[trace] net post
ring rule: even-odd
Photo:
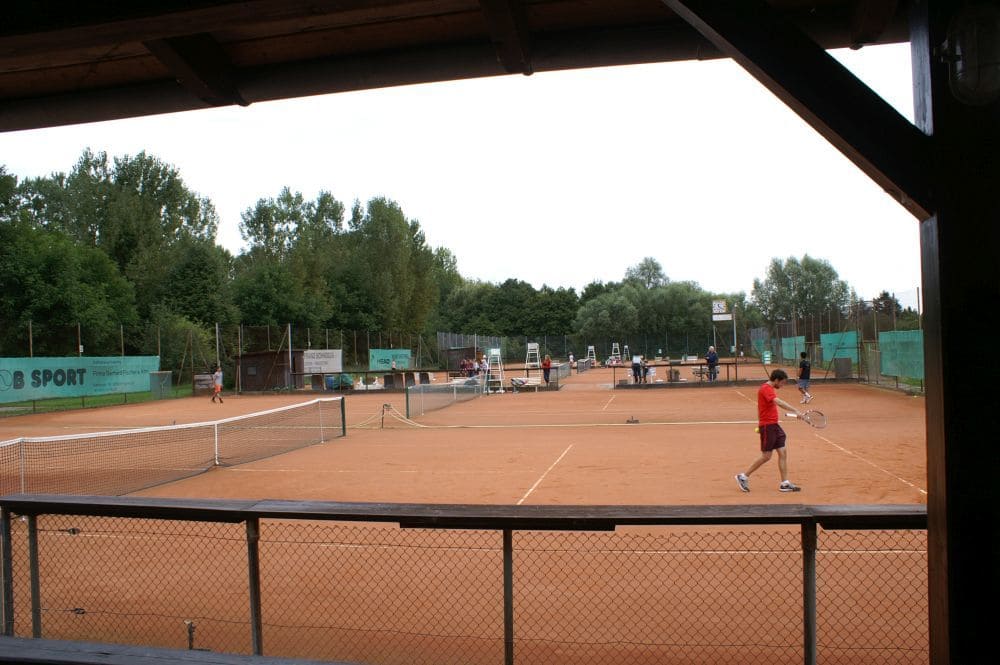
[[[19,471],[20,475],[20,489],[21,493],[27,493],[26,476],[26,443],[23,437],[18,442]]]
[[[342,395],[340,398],[341,424],[342,437],[346,437],[347,433],[346,416],[346,401]]]
[[[411,418],[410,399],[410,386],[404,386],[405,410],[406,418],[409,419]]]
[[[259,527],[259,517],[247,518],[246,524],[248,563],[249,598],[250,608],[252,653],[257,656],[263,656],[260,572],[259,547],[260,532]]]
[[[27,515],[28,537],[28,546],[30,589],[32,633],[32,638],[41,638],[42,634],[40,596],[40,577],[38,554],[37,515]]]
[[[13,579],[12,556],[11,513],[9,509],[5,507],[0,509],[0,556],[2,556],[2,594],[2,605],[0,605],[0,612],[3,618],[3,635],[9,637],[14,636]]]
[[[323,414],[324,416],[323,401],[318,399],[317,404],[318,415],[319,429],[319,439],[321,443],[325,443],[325,437],[323,431]]]
[[[213,426],[214,465],[219,467],[219,424],[217,421]]]
[[[803,558],[803,633],[804,661],[805,665],[816,665],[817,652],[816,597],[816,570],[817,526],[814,520],[807,520],[801,524],[801,538]]]

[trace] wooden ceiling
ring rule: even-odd
[[[722,57],[719,51],[659,0],[155,0],[148,2],[101,2],[38,0],[10,4],[0,25],[0,131],[34,128],[380,87],[445,80],[587,67]],[[908,40],[905,0],[769,0],[773,14],[793,24],[824,49]]]

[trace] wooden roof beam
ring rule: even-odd
[[[525,7],[522,0],[479,0],[482,11],[487,23],[491,38],[497,53],[498,60],[506,72],[529,75],[533,73],[531,58],[530,38]]]
[[[851,36],[852,48],[859,48],[864,45],[877,42],[879,38],[888,28],[897,10],[898,0],[857,0],[851,20]]]
[[[778,16],[763,0],[661,0],[672,10],[728,56],[732,58],[844,154],[849,159],[919,219],[927,219],[934,209],[929,181],[930,139],[884,100],[792,24]]]
[[[222,47],[209,35],[204,33],[193,35],[148,41],[143,44],[157,59],[169,69],[179,84],[210,106],[219,106],[235,104],[242,106],[249,105],[238,90],[232,65]]]

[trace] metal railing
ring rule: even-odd
[[[926,578],[926,510],[924,505],[524,506],[242,501],[14,494],[1,498],[3,634],[221,651],[377,663],[581,663],[684,660],[705,663],[800,662],[851,662],[926,663],[928,658]]]

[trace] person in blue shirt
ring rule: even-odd
[[[800,355],[799,371],[797,385],[799,392],[803,395],[800,403],[807,404],[812,400],[812,396],[809,391],[811,371],[811,364],[808,359],[807,352],[803,351]]]
[[[717,365],[718,367],[719,357],[714,346],[709,346],[708,351],[705,357],[709,373],[709,381],[715,381],[718,373]]]

